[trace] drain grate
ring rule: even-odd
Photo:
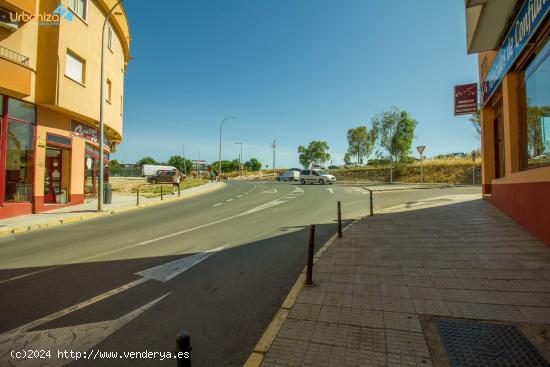
[[[453,367],[549,367],[549,365],[524,335],[513,325],[492,324],[483,322],[442,319],[438,319],[436,323],[447,355]]]

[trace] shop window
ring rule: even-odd
[[[524,153],[527,158],[527,168],[531,168],[550,164],[550,53],[550,47],[549,36],[536,53],[536,55],[525,71],[525,111],[526,117],[523,129],[524,139]]]
[[[32,201],[33,160],[34,125],[10,119],[8,119],[6,153],[6,166],[5,201],[20,202]]]
[[[23,120],[28,122],[35,123],[35,105],[22,101],[10,98],[8,104],[8,116],[14,119]]]
[[[68,51],[66,55],[65,75],[70,78],[78,82],[83,84],[85,80],[85,61],[77,56],[73,52]]]

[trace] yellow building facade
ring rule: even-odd
[[[106,171],[108,180],[108,157],[122,140],[124,77],[129,57],[130,34],[126,15],[121,5],[115,8],[105,29],[104,48],[104,108],[105,138],[102,145],[99,141],[100,78],[102,31],[104,20],[110,9],[116,4],[114,0],[0,0],[0,110],[1,114],[0,145],[0,218],[49,210],[64,206],[82,203],[86,197],[96,195],[99,170],[99,149],[104,149]]]

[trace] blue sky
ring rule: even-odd
[[[125,1],[132,34],[131,54],[134,58],[129,65],[125,83],[125,106],[123,142],[112,158],[131,163],[148,154],[161,162],[176,154],[181,154],[184,141],[186,157],[197,159],[217,160],[219,123],[225,116],[238,115],[238,119],[228,121],[224,127],[222,159],[238,158],[239,146],[234,142],[243,142],[243,158],[256,157],[271,166],[272,155],[269,141],[278,139],[277,167],[298,166],[297,147],[313,140],[328,141],[334,164],[340,164],[347,148],[346,133],[349,128],[370,123],[372,116],[394,105],[408,111],[419,123],[413,145],[427,145],[426,155],[473,150],[479,146],[479,141],[466,117],[453,117],[453,85],[477,81],[476,55],[466,55],[464,1],[418,0],[376,1],[362,0],[183,0],[165,2],[163,7],[153,7],[147,1]]]

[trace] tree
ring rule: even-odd
[[[141,159],[137,162],[138,166],[140,167],[146,164],[158,164],[156,160],[151,157],[148,156]]]
[[[319,165],[329,160],[330,160],[330,154],[327,152],[329,149],[328,143],[324,141],[313,141],[309,143],[307,148],[303,146],[298,146],[299,160],[300,164],[305,168],[309,168],[312,163]]]
[[[191,161],[179,155],[173,155],[175,156],[171,156],[167,163],[167,165],[173,166],[179,170],[177,171],[188,173],[192,171],[193,167],[193,165]]]
[[[366,126],[358,126],[358,127],[349,129],[347,133],[348,145],[349,145],[348,152],[353,155],[357,157],[357,163],[363,163],[363,157],[366,157],[368,159],[376,142],[377,134],[376,129],[371,128],[370,132]]]
[[[262,165],[257,159],[252,157],[249,161],[245,162],[244,164],[248,170],[255,172],[260,171],[262,167]]]
[[[350,164],[351,162],[351,154],[348,152],[346,152],[344,156],[344,160],[343,158],[345,164]]]
[[[110,159],[109,165],[109,169],[112,170],[119,170],[121,167],[120,163],[115,159],[111,160]]]
[[[469,121],[471,122],[473,127],[475,130],[478,137],[481,137],[481,128],[480,113],[479,109],[469,117]]]
[[[393,182],[393,163],[396,158],[401,163],[411,152],[411,147],[414,136],[414,132],[418,122],[411,117],[407,112],[393,106],[389,111],[385,111],[373,118],[372,123],[374,129],[378,132],[379,136],[380,146],[386,150],[390,157],[390,182]]]

